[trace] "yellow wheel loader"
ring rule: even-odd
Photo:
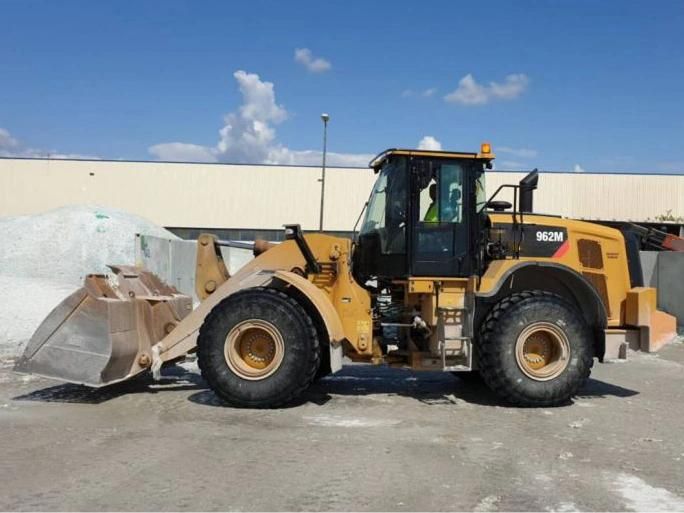
[[[141,268],[113,266],[114,276],[93,275],[43,321],[15,366],[17,370],[97,387],[122,381],[149,370],[158,376],[161,366],[197,351],[199,367],[209,386],[229,405],[254,408],[277,407],[291,402],[318,378],[341,369],[344,355],[353,361],[432,371],[477,373],[492,390],[510,403],[527,406],[551,406],[568,402],[588,378],[594,359],[631,344],[649,351],[676,335],[676,319],[656,309],[655,290],[643,287],[637,248],[629,234],[607,226],[533,213],[533,195],[538,179],[536,170],[516,185],[502,186],[513,190],[512,203],[485,196],[485,175],[495,157],[488,143],[477,153],[392,149],[379,154],[369,165],[378,175],[357,237],[353,240],[317,233],[303,234],[298,225],[285,225],[286,240],[278,244],[258,240],[253,245],[255,258],[231,277],[221,257],[220,246],[245,246],[202,234],[197,244],[196,291],[202,302],[193,311],[191,300]]]

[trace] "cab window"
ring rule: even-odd
[[[361,231],[361,236],[373,234],[379,239],[381,254],[406,254],[406,230],[407,200],[408,196],[406,163],[405,159],[398,158],[388,161],[381,170],[370,197],[365,219]]]
[[[425,223],[461,223],[463,218],[462,196],[463,170],[461,165],[457,163],[442,164],[435,172],[428,185],[421,190],[419,198],[419,208],[420,220]]]
[[[439,187],[440,193],[439,222],[460,223],[462,220],[462,169],[461,165],[455,163],[442,165],[440,175],[440,182]]]

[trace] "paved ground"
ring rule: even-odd
[[[572,406],[552,409],[519,409],[502,406],[486,389],[445,374],[424,374],[356,366],[318,384],[300,405],[275,411],[248,411],[223,408],[187,363],[159,385],[143,380],[102,391],[18,376],[0,369],[0,510],[9,510],[447,510],[684,510],[684,344],[678,343],[655,355],[634,354],[628,363],[597,365],[592,379]]]

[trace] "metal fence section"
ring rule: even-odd
[[[177,239],[168,239],[141,234],[137,234],[135,244],[135,264],[153,272],[167,283],[176,287],[179,291],[192,297],[195,303],[199,302],[195,292],[196,240],[192,241]],[[251,250],[222,247],[221,252],[229,272],[233,274],[253,258]]]

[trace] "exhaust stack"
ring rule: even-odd
[[[538,184],[538,170],[535,169],[524,177],[519,183],[519,194],[520,212],[533,213],[533,196]]]

